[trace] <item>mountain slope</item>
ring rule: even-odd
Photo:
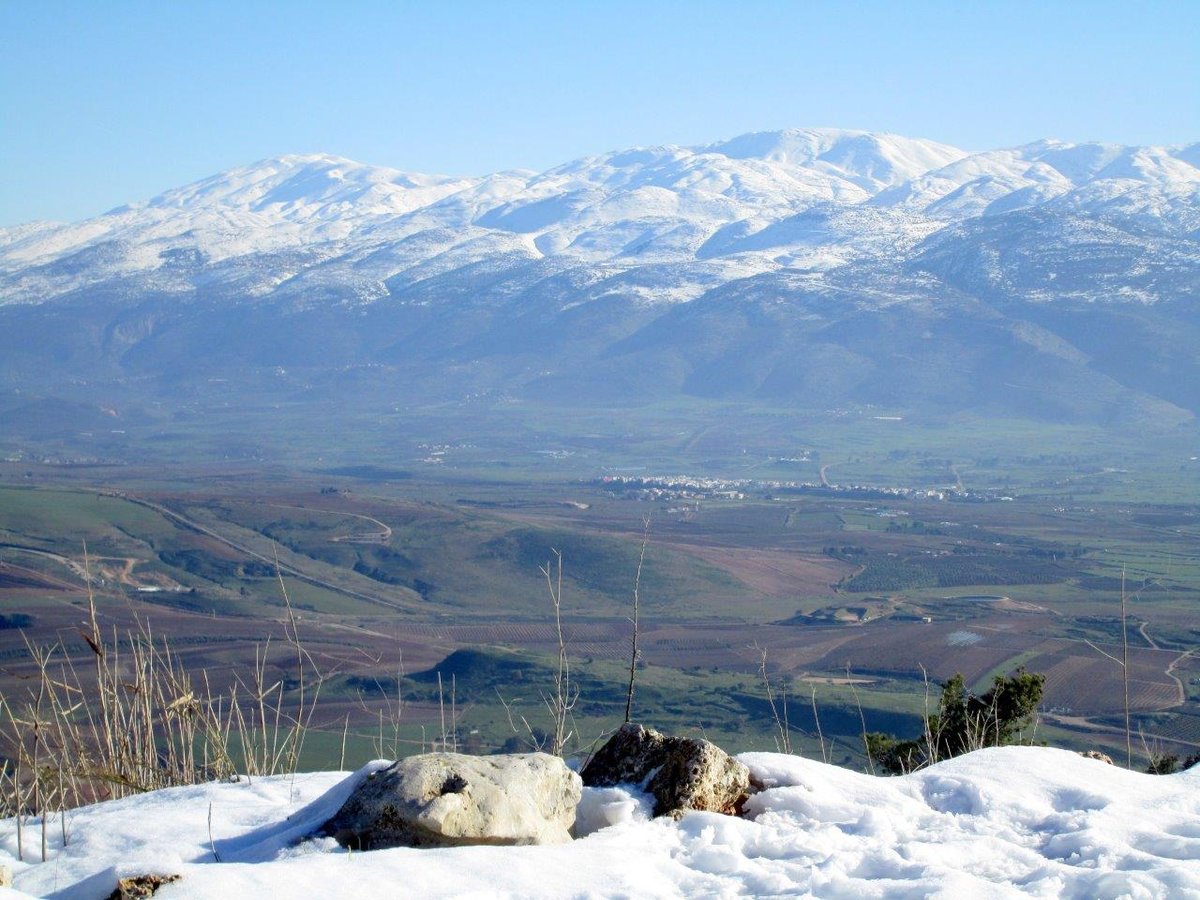
[[[468,178],[410,174],[329,156],[285,156],[237,169],[80,223],[0,229],[0,372],[9,386],[137,378],[149,396],[167,396],[197,379],[225,378],[246,387],[263,367],[285,367],[328,385],[331,369],[381,365],[415,400],[491,392],[532,399],[752,398],[791,405],[875,404],[936,416],[964,410],[1070,421],[1184,420],[1200,412],[1197,299],[1200,294],[1200,147],[1144,148],[1042,141],[1016,148],[970,153],[928,141],[830,128],[756,133],[702,146],[633,149],[577,160],[541,173],[518,171]]]

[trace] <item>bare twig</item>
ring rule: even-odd
[[[867,731],[865,721],[865,717],[854,682],[849,665],[847,665],[846,670],[847,681],[850,687],[855,700],[860,719],[863,748],[867,758],[868,770],[871,775],[875,775],[876,773],[867,738]]]
[[[213,836],[212,822],[213,818],[213,804],[210,802],[208,806],[207,824],[208,836],[210,845],[210,849],[213,855],[215,862],[220,863],[220,856],[215,846],[215,842]]]
[[[556,567],[549,561],[540,569],[546,580],[553,610],[558,646],[558,663],[554,681],[554,694],[543,698],[550,713],[554,729],[550,749],[551,754],[561,756],[574,732],[567,726],[579,695],[577,689],[571,685],[570,670],[562,621],[562,587],[563,565],[561,552],[554,548]]]
[[[1124,706],[1127,758],[1127,769],[1132,769],[1132,749],[1129,684],[1127,599],[1126,588],[1126,568],[1123,563],[1121,579],[1121,610],[1122,632],[1122,670],[1124,693]]]
[[[1127,606],[1128,602],[1126,587],[1126,567],[1123,563],[1121,575],[1121,607],[1122,652],[1121,659],[1105,651],[1088,639],[1083,641],[1098,653],[1121,667],[1124,698],[1124,713],[1127,765],[1127,769],[1132,769],[1132,735],[1129,684],[1129,659]]]
[[[829,752],[827,751],[824,737],[819,719],[815,688],[815,685],[810,685],[813,716],[823,762],[829,765],[830,759]]]
[[[631,720],[637,666],[640,654],[639,647],[640,584],[648,541],[651,520],[649,514],[643,518],[644,528],[635,577],[633,595],[632,627],[630,664],[624,721],[628,724]]]
[[[767,670],[767,650],[759,647],[760,653],[760,671],[767,699],[778,734],[776,740],[777,750],[782,753],[792,754],[790,731],[787,723],[786,702],[786,697],[783,698],[783,711],[782,716],[776,704],[769,676]]]

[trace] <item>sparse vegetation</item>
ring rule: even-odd
[[[864,735],[869,758],[890,774],[901,774],[981,748],[1031,742],[1024,732],[1031,727],[1044,690],[1045,676],[1019,669],[1006,676],[996,676],[991,688],[979,697],[967,690],[962,676],[957,674],[943,684],[937,711],[925,717],[924,734],[915,739],[902,740],[890,735],[877,732]]]
[[[570,724],[570,719],[580,695],[578,686],[572,684],[570,667],[562,620],[563,574],[563,560],[561,551],[554,550],[556,566],[549,561],[540,569],[545,577],[552,607],[558,649],[557,662],[553,683],[553,694],[543,695],[543,700],[550,713],[553,724],[553,734],[548,748],[550,753],[561,756],[574,732]]]
[[[1051,584],[1064,581],[1072,574],[1070,570],[1034,554],[1015,555],[978,551],[958,551],[942,557],[916,556],[897,558],[883,556],[845,557],[865,566],[861,572],[844,582],[843,586],[847,591],[864,592],[895,591],[935,587],[948,588],[983,584],[994,585]],[[935,536],[934,532],[923,531],[918,533]]]
[[[0,630],[13,630],[28,629],[33,623],[33,617],[27,614],[19,613],[13,614],[0,614]]]
[[[295,617],[289,613],[285,637],[296,662],[290,685],[270,674],[275,667],[269,641],[261,645],[247,677],[238,676],[226,692],[214,690],[205,672],[189,672],[167,638],[154,634],[146,621],[122,637],[102,634],[95,597],[89,592],[87,624],[81,635],[93,658],[90,671],[78,667],[60,644],[47,647],[27,644],[37,672],[24,698],[0,695],[0,800],[4,815],[15,816],[20,830],[30,813],[39,819],[44,860],[47,826],[56,812],[66,829],[63,811],[84,804],[162,788],[237,776],[251,777],[296,771],[319,692],[321,676],[300,640]]]
[[[1167,775],[1181,771],[1186,771],[1200,762],[1200,753],[1192,755],[1182,760],[1175,754],[1159,751],[1151,753],[1149,757],[1150,761],[1146,769],[1146,774]]]
[[[129,487],[128,492],[0,487],[0,557],[12,578],[0,582],[0,602],[10,622],[21,616],[31,641],[88,672],[91,651],[77,633],[82,585],[77,535],[93,546],[93,582],[110,617],[104,634],[131,629],[132,614],[152,622],[191,671],[215,673],[214,693],[227,693],[232,672],[251,680],[261,634],[280,634],[269,649],[268,685],[280,682],[285,705],[294,702],[298,681],[283,632],[289,629],[265,529],[289,541],[278,548],[284,582],[314,654],[344,674],[322,685],[323,706],[304,765],[322,766],[439,743],[441,720],[435,682],[399,676],[401,655],[416,673],[442,667],[448,738],[486,750],[512,737],[495,687],[513,707],[523,748],[531,745],[523,714],[541,742],[556,730],[540,694],[553,692],[558,641],[538,566],[556,546],[564,551],[562,627],[570,642],[570,683],[580,690],[568,730],[592,737],[629,715],[683,733],[711,736],[734,750],[771,749],[779,738],[757,671],[754,643],[771,647],[776,699],[817,693],[789,706],[790,736],[796,751],[862,767],[862,730],[916,735],[923,718],[920,663],[941,683],[957,670],[982,692],[995,674],[1021,664],[1047,675],[1046,710],[1038,733],[1052,743],[1118,752],[1123,672],[1085,644],[1085,640],[1121,659],[1123,630],[1116,612],[1121,561],[1128,560],[1131,585],[1143,594],[1128,625],[1130,704],[1135,726],[1183,759],[1200,743],[1196,705],[1200,659],[1184,656],[1198,641],[1191,603],[1200,575],[1191,552],[1197,532],[1193,507],[1018,499],[1010,504],[965,504],[821,497],[705,501],[701,506],[627,500],[575,482],[417,481],[325,494],[331,478],[322,472],[309,482],[290,477],[245,489],[214,482],[210,493]],[[939,586],[845,596],[831,587],[867,561],[1003,560],[1069,572],[1054,584]],[[0,629],[0,693],[20,706],[38,672],[19,628]],[[638,656],[655,664],[633,666],[634,696],[630,703],[630,594],[648,509],[656,518],[639,588]],[[446,655],[467,648],[518,662],[529,678],[471,674],[481,655],[452,673]],[[887,531],[888,523],[910,519],[935,527]],[[848,663],[856,675],[855,687],[840,677]]]
[[[646,550],[649,541],[650,517],[644,517],[644,531],[634,581],[632,598],[630,667],[624,721],[631,722],[637,669],[640,659],[639,639],[640,635],[640,590]]]

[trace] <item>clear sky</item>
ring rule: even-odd
[[[324,151],[407,170],[475,174],[516,167],[540,169],[583,155],[637,145],[706,142],[750,131],[797,126],[833,126],[897,132],[979,150],[1046,137],[1144,144],[1200,141],[1200,2],[983,2],[659,1],[400,2],[157,2],[0,0],[0,226],[36,219],[79,219],[237,165],[284,153]]]

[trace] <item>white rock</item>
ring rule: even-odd
[[[569,842],[582,789],[581,779],[559,758],[541,753],[500,755],[483,757],[449,753],[434,753],[407,758],[367,777],[323,829],[344,845],[360,850],[400,846],[519,845]]]

